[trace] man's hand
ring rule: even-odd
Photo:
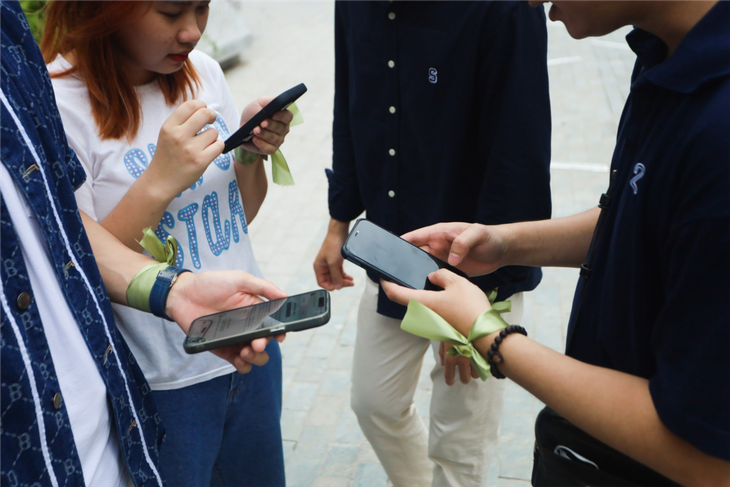
[[[326,237],[316,258],[313,265],[318,284],[329,291],[333,291],[345,287],[349,287],[354,285],[354,281],[353,277],[344,272],[343,264],[344,260],[341,254],[341,249],[347,237],[349,228],[349,222],[343,222],[331,219]]]
[[[455,376],[455,368],[458,367],[460,379],[463,384],[468,384],[472,378],[476,379],[480,378],[475,368],[474,368],[470,359],[461,355],[453,356],[445,352],[453,346],[450,344],[444,343],[440,343],[439,353],[441,360],[441,365],[445,367],[445,373],[444,375],[446,384],[450,386],[454,384]]]
[[[288,110],[282,110],[277,112],[269,118],[265,120],[253,130],[254,136],[252,140],[243,144],[243,148],[250,152],[269,155],[273,154],[279,149],[290,129],[289,125],[293,118],[292,112]],[[242,125],[250,119],[269,103],[273,100],[273,97],[259,97],[248,105],[243,111],[240,123]]]
[[[409,232],[401,237],[428,252],[455,266],[472,276],[487,274],[493,272],[503,265],[501,261],[505,253],[505,243],[499,227],[465,223],[441,223]]]
[[[286,297],[285,293],[280,290],[270,282],[256,277],[242,271],[212,271],[199,274],[186,273],[180,274],[168,297],[166,309],[167,315],[174,319],[186,334],[193,320],[204,315],[226,310],[255,304],[263,301],[262,297],[270,300]],[[248,373],[253,365],[265,365],[269,358],[264,350],[269,340],[262,338],[247,344],[233,345],[211,351],[216,355],[232,363],[240,373]],[[276,335],[277,341],[283,341],[285,335]]]

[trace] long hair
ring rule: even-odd
[[[90,1],[56,0],[46,4],[46,25],[41,41],[41,49],[46,63],[50,63],[58,56],[73,52],[75,65],[67,70],[50,74],[53,78],[77,74],[87,86],[93,116],[101,139],[134,138],[139,128],[142,112],[136,92],[120,63],[121,52],[112,40],[112,36],[124,25],[141,17],[150,6],[150,2],[125,1]],[[157,81],[167,103],[172,105],[193,95],[200,86],[200,79],[189,58],[180,70],[171,74],[158,74]]]

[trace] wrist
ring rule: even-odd
[[[493,339],[485,357],[490,367],[493,378],[502,379],[506,378],[505,372],[507,367],[505,365],[505,359],[503,354],[504,350],[503,344],[506,340],[514,343],[513,335],[522,335],[527,338],[527,333],[525,329],[518,325],[510,325],[497,333],[493,333],[484,338],[490,338]]]
[[[337,220],[331,218],[328,228],[328,233],[340,237],[346,237],[349,232],[349,228],[350,222],[345,222]]]
[[[498,236],[500,243],[500,254],[497,264],[499,268],[510,265],[516,265],[514,252],[518,247],[519,239],[516,237],[515,232],[516,228],[514,224],[504,224],[493,227],[495,232]]]
[[[180,309],[180,303],[185,301],[184,291],[191,279],[194,279],[194,274],[191,272],[184,272],[177,275],[177,279],[170,288],[165,305],[165,310],[164,308],[165,315],[171,318],[175,321],[174,318],[175,310]]]
[[[177,282],[179,276],[185,273],[190,273],[190,271],[176,266],[169,266],[159,271],[150,292],[149,301],[150,311],[156,316],[164,318],[170,321],[174,321],[168,312],[175,308],[169,305],[169,294]]]
[[[163,184],[160,182],[168,179],[163,175],[157,175],[152,167],[152,162],[150,162],[148,169],[141,174],[135,183],[138,189],[142,192],[152,205],[167,208],[169,205],[181,191],[178,191],[173,184]]]
[[[245,166],[249,166],[261,161],[264,156],[260,154],[248,151],[241,146],[239,146],[234,149],[234,157],[241,165]]]

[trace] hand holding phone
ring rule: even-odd
[[[330,320],[330,297],[326,290],[321,289],[310,292],[264,302],[253,305],[199,317],[192,322],[183,345],[186,352],[191,354],[224,347],[231,345],[249,342],[257,338],[267,337],[282,333],[303,330],[324,325]]]
[[[250,141],[254,136],[253,130],[265,120],[281,110],[285,110],[289,106],[308,90],[302,82],[300,84],[280,94],[258,112],[225,141],[223,153],[226,153],[243,144]]]
[[[447,269],[462,277],[467,277],[465,273],[377,225],[365,219],[359,219],[351,230],[341,252],[344,258],[363,268],[376,274],[381,278],[412,289],[427,290],[442,290],[427,279],[429,274],[443,268]]]

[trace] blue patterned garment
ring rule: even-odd
[[[76,206],[74,191],[85,180],[85,174],[74,152],[68,147],[45,64],[18,3],[3,1],[0,11],[1,35],[1,159],[33,211],[44,236],[57,279],[107,389],[122,453],[135,485],[163,485],[158,470],[158,449],[163,431],[147,384],[132,355],[115,328],[110,302],[97,267]],[[63,403],[54,405],[54,396],[60,389],[38,308],[32,298],[28,307],[17,299],[21,293],[33,294],[16,233],[2,200],[0,287],[2,314],[0,326],[2,382],[1,391],[1,482],[3,486],[84,486],[84,479],[67,412]]]

